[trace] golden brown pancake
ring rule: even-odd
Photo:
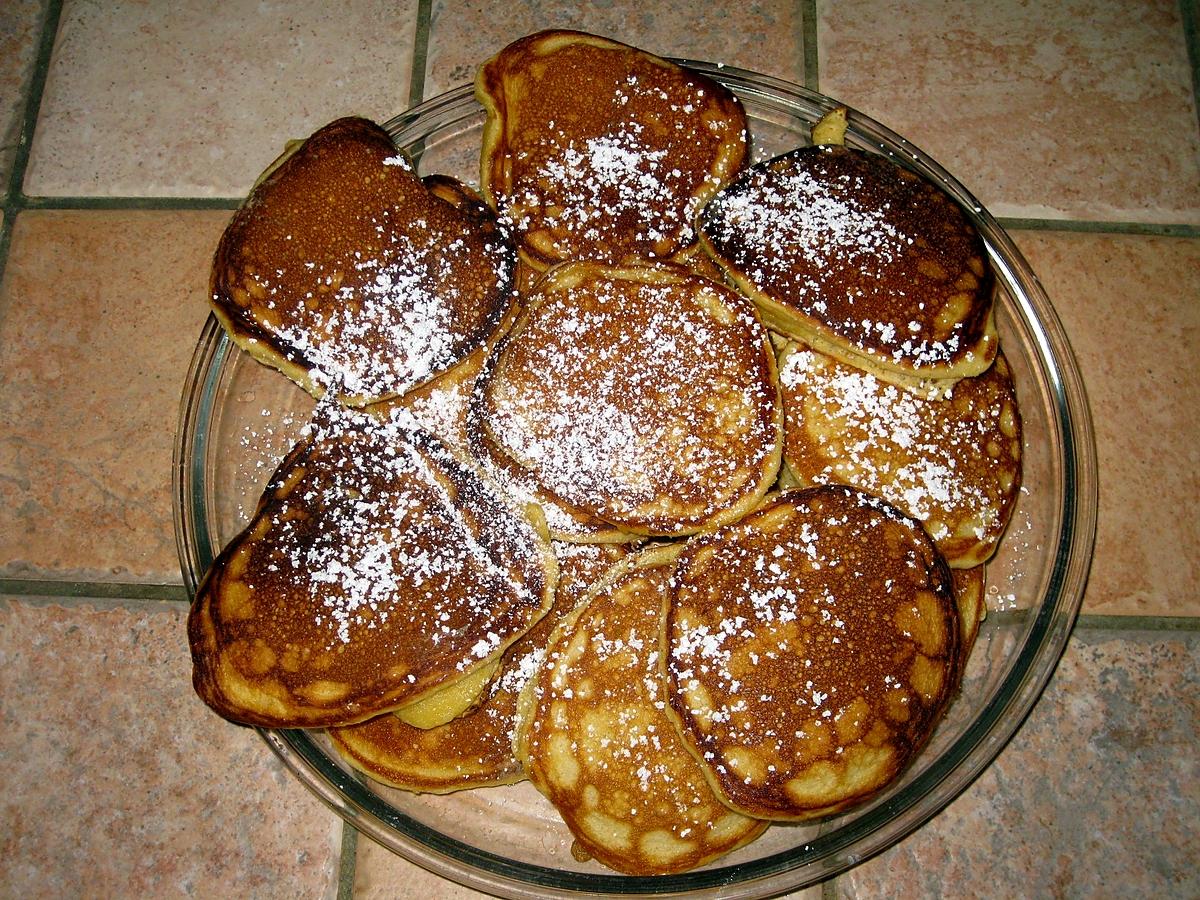
[[[1011,374],[1002,353],[984,374],[959,380],[945,399],[920,397],[826,355],[793,343],[779,356],[779,376],[785,412],[784,463],[802,487],[833,482],[855,485],[878,495],[921,521],[953,568],[971,568],[991,557],[1011,516],[1020,487],[1022,450],[1021,421]]]
[[[674,261],[685,267],[695,274],[723,284],[728,284],[724,270],[697,244],[677,255]]]
[[[959,613],[961,644],[961,656],[964,668],[977,637],[981,623],[986,617],[985,582],[985,566],[978,566],[968,569],[952,569],[953,585]]]
[[[835,812],[880,790],[900,772],[926,740],[958,682],[960,671],[960,630],[950,571],[919,523],[883,501],[851,487],[827,486],[782,493],[737,523],[687,541],[679,560],[674,600],[665,607],[662,664],[669,708],[685,742],[701,763],[714,789],[734,809],[758,818],[799,821]]]
[[[954,201],[939,188],[882,157],[841,146],[803,147],[749,168],[702,209],[698,222],[702,244],[744,293],[757,303],[767,326],[899,385],[938,389],[940,382],[980,374],[990,365],[998,347],[993,318],[994,279],[981,237]]]
[[[556,566],[547,541],[473,472],[399,409],[385,421],[326,402],[319,406],[311,427],[275,472],[247,528],[220,553],[202,580],[188,620],[195,688],[208,705],[232,721],[276,728],[309,727],[350,724],[408,704],[494,660],[543,616],[552,603]]]
[[[300,145],[257,184],[225,230],[215,255],[211,280],[212,308],[234,341],[258,360],[278,368],[317,397],[330,390],[356,405],[403,393],[459,361],[493,331],[509,305],[515,252],[486,205],[442,181],[426,186],[383,128],[362,118],[343,118],[323,127]]]
[[[537,506],[552,536],[559,540],[594,543],[625,543],[639,539],[636,535],[628,534],[603,521],[566,506],[556,497],[543,490],[525,471],[503,459],[497,459],[485,454],[476,455],[469,435],[471,430],[468,412],[479,375],[485,364],[490,348],[485,346],[474,351],[464,360],[442,375],[401,397],[368,407],[369,411],[385,413],[393,407],[407,408],[421,424],[448,444],[451,450],[475,466],[519,507]]]
[[[552,538],[561,541],[581,543],[630,543],[642,540],[643,536],[605,521],[590,513],[568,504],[541,485],[533,473],[514,462],[481,437],[476,436],[471,439],[471,451],[482,472],[518,503],[526,505],[532,504],[541,510]],[[478,419],[473,419],[468,413],[468,432],[472,435],[481,435],[481,426],[477,426]]]
[[[644,875],[680,872],[701,865],[755,839],[767,825],[731,811],[714,795],[694,757],[686,750],[667,713],[657,663],[661,609],[669,594],[678,546],[657,546],[628,559],[602,580],[579,609],[556,629],[546,653],[546,662],[521,693],[517,749],[533,784],[554,804],[584,852],[610,867],[626,873]]]
[[[729,90],[711,79],[626,44],[576,31],[552,30],[530,35],[510,44],[482,65],[477,74],[475,94],[487,113],[483,136],[481,186],[490,203],[516,228],[522,256],[540,270],[567,259],[591,258],[616,265],[645,257],[669,258],[696,242],[692,223],[696,210],[740,169],[746,150],[746,117],[739,101]]]
[[[541,664],[549,634],[560,620],[573,609],[599,577],[629,551],[621,545],[555,543],[554,549],[560,566],[554,604],[549,613],[504,653],[499,673],[476,709],[443,725],[428,729],[413,727],[391,713],[355,725],[328,730],[335,747],[347,761],[376,780],[411,791],[443,793],[469,788],[516,782],[526,777],[513,748],[518,693]]]
[[[510,460],[566,504],[631,533],[668,536],[697,532],[737,518],[759,501],[778,474],[781,430],[773,351],[751,304],[730,289],[669,263],[609,268],[592,261],[557,265],[540,280],[519,319],[491,357],[472,411],[487,454]]]

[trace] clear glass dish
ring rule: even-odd
[[[1014,372],[1024,423],[1024,485],[1011,526],[987,573],[989,611],[972,654],[961,692],[923,753],[882,796],[847,813],[810,826],[774,825],[759,841],[706,867],[680,876],[626,877],[570,856],[571,837],[547,802],[528,783],[441,796],[409,794],[369,782],[341,761],[320,732],[262,731],[262,736],[296,777],[358,830],[419,865],[478,890],[511,897],[589,896],[655,894],[736,897],[768,896],[818,882],[877,853],[911,833],[958,796],[997,755],[1034,704],[1062,653],[1081,601],[1093,547],[1097,501],[1094,439],[1083,386],[1062,327],[1032,270],[994,218],[950,175],[921,151],[875,121],[851,111],[847,144],[886,155],[940,184],[960,202],[985,239],[1000,284],[997,317],[1003,347]],[[211,317],[199,339],[184,388],[174,461],[175,521],[183,577],[190,596],[217,551],[244,526],[269,475],[305,423],[313,401],[280,375],[238,351]],[[445,173],[477,185],[482,111],[467,85],[423,103],[385,124],[398,143],[417,161],[420,174]],[[755,161],[807,143],[810,126],[836,102],[778,79],[708,63],[680,60],[725,84],[740,96],[750,117]]]

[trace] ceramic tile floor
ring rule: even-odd
[[[1072,0],[1068,2],[869,0],[564,5],[518,0],[498,9],[476,0],[265,4],[256,2],[96,3],[47,1],[0,4],[0,181],[4,186],[0,260],[0,757],[6,783],[0,824],[0,896],[474,896],[359,838],[298,785],[251,732],[221,722],[191,695],[183,621],[186,601],[174,551],[169,469],[179,390],[205,311],[207,259],[231,208],[285,141],[347,111],[383,118],[470,77],[474,64],[508,40],[546,25],[589,28],[662,52],[754,68],[825,91],[869,113],[933,154],[1001,217],[1040,276],[1073,342],[1096,421],[1101,502],[1095,559],[1080,621],[1044,697],[998,760],[945,811],[899,845],[808,892],[808,896],[1198,896],[1200,889],[1198,518],[1190,512],[1200,500],[1200,378],[1193,363],[1200,346],[1200,133],[1197,126],[1197,12],[1192,0]]]

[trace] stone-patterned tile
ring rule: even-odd
[[[1100,501],[1096,550],[1084,606],[1084,612],[1147,615],[1200,615],[1196,553],[1200,545],[1200,518],[1190,512],[1200,503],[1200,434],[1195,411],[1200,408],[1200,376],[1194,362],[1200,338],[1200,242],[1196,239],[1033,232],[1017,232],[1013,235],[1042,281],[1073,345],[1088,391],[1097,440]]]
[[[0,601],[0,755],[7,784],[0,805],[0,895],[11,897],[54,896],[166,897],[173,896],[320,897],[333,895],[338,871],[341,823],[286,771],[253,730],[228,724],[209,711],[191,691],[184,604],[38,604],[11,597]]]
[[[330,5],[312,0],[287,4],[207,0],[149,4],[124,0],[112,3],[65,3],[24,188],[29,195],[241,196],[289,139],[303,137],[335,117],[353,113],[384,120],[408,107],[417,0]]]
[[[163,583],[180,581],[171,516],[171,451],[184,375],[207,311],[207,279],[211,256],[229,212],[119,211],[24,211],[17,217],[0,298],[0,483],[0,574],[10,577],[47,577]]]
[[[819,88],[885,123],[939,160],[997,215],[1153,222],[1200,222],[1200,141],[1187,47],[1176,0],[1149,0],[1132,5],[1122,0],[1077,0],[1055,3],[991,0],[920,2],[916,0],[839,0],[818,4]]]
[[[926,826],[895,847],[836,880],[837,896],[857,898],[954,896],[1011,897],[1192,897],[1200,895],[1200,829],[1200,768],[1196,751],[1200,734],[1200,633],[1130,633],[1077,631],[1048,688],[1023,727],[997,759],[963,795]]]
[[[654,4],[555,4],[535,0],[498,4],[477,0],[433,0],[425,89],[426,97],[473,79],[479,64],[516,38],[547,28],[569,28],[595,33],[644,48],[659,55],[706,60],[758,71],[795,82],[803,82],[804,66],[800,4],[718,0],[699,4],[676,0]]]
[[[45,14],[45,0],[20,0],[0,5],[0,192],[7,191],[28,97],[28,89],[39,43]]]

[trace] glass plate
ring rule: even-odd
[[[262,731],[262,736],[297,778],[361,832],[419,865],[473,888],[509,897],[683,894],[758,897],[795,889],[826,879],[902,839],[952,801],[995,758],[1034,704],[1063,650],[1081,601],[1093,547],[1097,501],[1095,448],[1084,388],[1062,328],[1036,277],[1000,225],[953,177],[917,148],[873,120],[850,111],[847,144],[888,156],[943,186],[962,206],[983,235],[1000,284],[996,317],[1003,347],[1013,370],[1024,423],[1024,484],[1009,531],[987,571],[988,613],[968,665],[962,690],[921,755],[886,792],[867,805],[812,826],[774,825],[756,842],[698,871],[672,876],[630,878],[570,856],[571,837],[551,807],[528,783],[440,796],[405,793],[370,782],[342,763],[321,732]],[[244,526],[267,479],[309,416],[313,401],[280,374],[258,364],[234,346],[211,317],[200,337],[184,388],[174,462],[175,522],[183,576],[189,595],[219,549]],[[430,100],[394,118],[385,126],[424,174],[443,172],[477,185],[479,142],[484,115],[467,85]],[[810,127],[835,101],[785,82],[750,72],[695,61],[679,60],[732,88],[749,113],[755,162],[807,143]]]

